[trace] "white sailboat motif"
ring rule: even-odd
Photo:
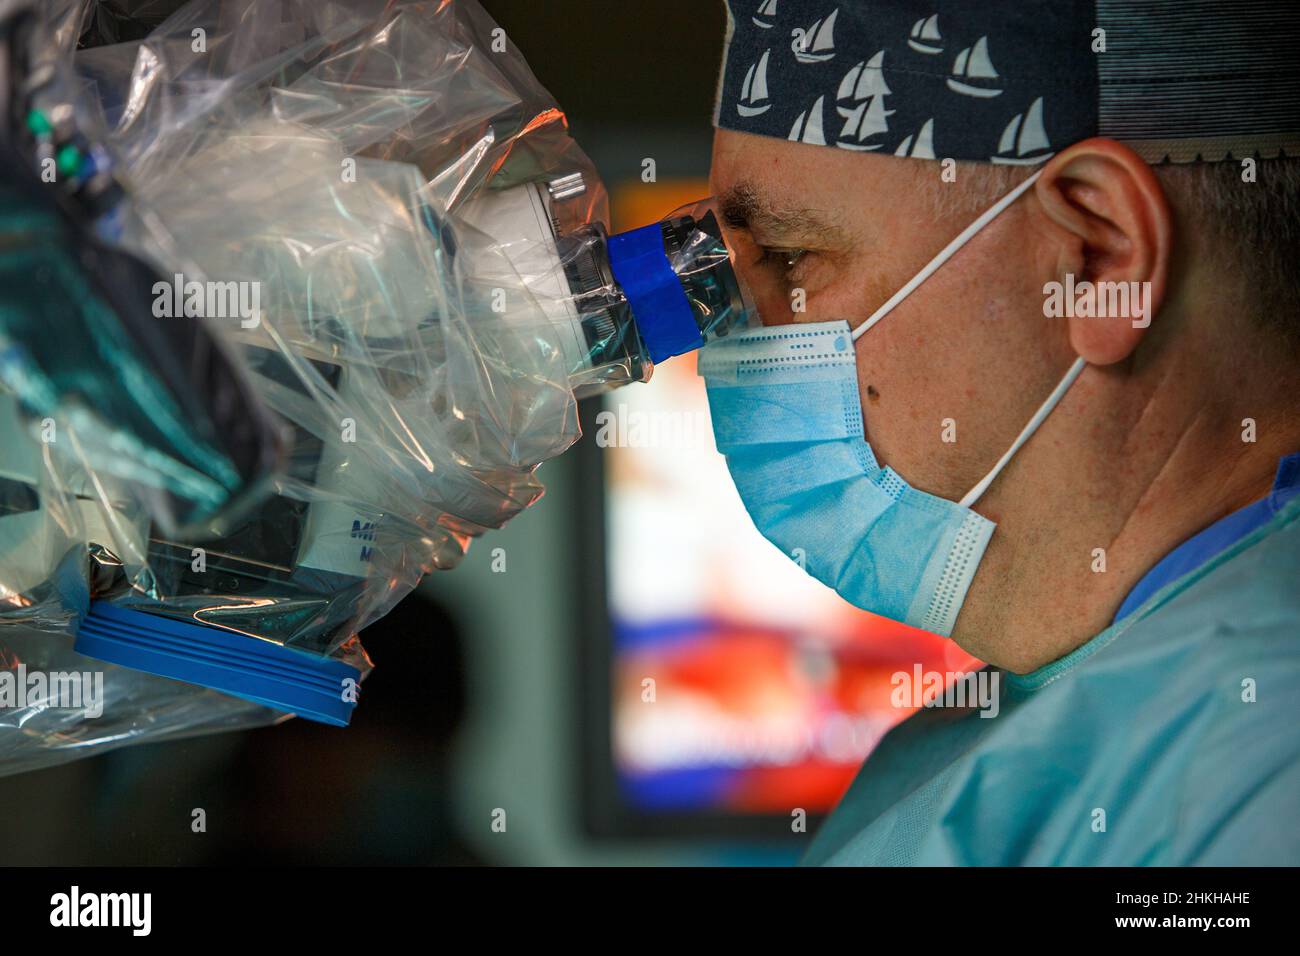
[[[999,95],[1003,91],[991,82],[999,79],[999,75],[993,65],[988,53],[988,43],[987,36],[981,36],[973,47],[963,49],[958,55],[954,63],[952,74],[947,80],[948,87],[954,91],[965,95],[987,98]]]
[[[797,60],[802,63],[824,62],[831,59],[835,54],[833,31],[838,12],[838,7],[825,20],[819,19],[807,30],[797,28],[792,31],[793,40],[791,47]]]
[[[936,157],[933,146],[933,129],[934,121],[932,117],[926,121],[915,136],[915,142],[913,135],[909,134],[900,144],[894,154],[895,156],[934,160]]]
[[[932,55],[942,53],[944,48],[939,44],[941,37],[938,27],[938,15],[934,14],[927,18],[918,19],[911,30],[908,46],[912,49],[923,54]]]
[[[737,112],[742,116],[754,116],[765,112],[771,107],[767,84],[767,70],[770,51],[765,50],[757,62],[751,65],[745,75],[740,100],[737,104]]]
[[[810,109],[800,113],[795,122],[788,137],[789,141],[803,142],[818,145],[826,145],[823,129],[823,122],[822,117],[824,96],[819,96]]]
[[[1025,114],[1016,114],[1005,129],[1000,140],[997,154],[989,159],[996,164],[1030,165],[1042,162],[1053,154],[1043,123],[1042,97],[1035,99]]]
[[[751,18],[752,22],[760,28],[769,29],[774,25],[771,19],[760,19],[760,17],[775,18],[777,10],[777,4],[778,0],[763,0],[758,9]]]
[[[882,71],[884,51],[880,50],[869,60],[857,64],[844,75],[837,91],[837,113],[846,120],[835,145],[845,148],[866,151],[880,148],[883,144],[865,142],[870,138],[888,131],[887,117],[895,111],[885,109],[883,99],[891,93]]]

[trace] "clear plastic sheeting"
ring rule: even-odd
[[[160,514],[159,486],[116,461],[116,446],[57,403],[36,412],[20,378],[0,387],[0,680],[0,775],[124,744],[264,723],[284,716],[257,703],[84,657],[70,649],[91,600],[215,627],[370,669],[356,634],[409,592],[427,571],[455,566],[474,537],[502,525],[542,495],[536,465],[566,450],[579,437],[575,394],[648,377],[650,361],[630,314],[578,341],[595,293],[618,298],[609,282],[577,287],[564,268],[605,238],[605,195],[590,163],[567,135],[565,119],[509,41],[477,5],[461,0],[193,0],[140,38],[132,10],[154,16],[158,4],[57,1],[43,6],[53,60],[63,76],[86,142],[111,163],[121,196],[79,221],[107,247],[150,266],[158,279],[132,308],[162,325],[200,322],[232,357],[282,444],[273,477],[232,517],[184,528]],[[546,232],[493,236],[474,205],[521,188],[546,197]],[[72,705],[30,675],[58,672],[102,681],[102,713]],[[518,267],[547,251],[550,287]],[[95,31],[117,42],[76,50],[77,39]],[[64,327],[68,356],[86,354],[74,328]],[[59,429],[54,444],[42,432],[41,413]],[[113,371],[87,365],[81,378]]]
[[[133,481],[158,521],[170,531],[226,522],[265,491],[280,454],[275,424],[255,396],[236,356],[201,316],[187,322],[159,323],[149,308],[157,270],[115,241],[127,220],[144,211],[130,203],[97,115],[99,107],[50,40],[54,34],[30,0],[7,0],[0,8],[0,117],[0,328],[0,382],[17,394],[27,415],[41,422],[42,441],[75,469],[83,456],[101,473]]]

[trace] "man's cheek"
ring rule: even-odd
[[[789,302],[784,292],[769,282],[757,288],[751,283],[750,289],[755,298],[755,304],[762,325],[777,325],[788,324],[798,319],[797,315],[792,314]]]
[[[792,285],[786,288],[774,290],[767,294],[759,304],[760,314],[765,325],[820,322],[846,318],[846,314],[826,309],[825,298],[800,285]]]

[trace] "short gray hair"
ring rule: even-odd
[[[1243,308],[1255,314],[1256,319],[1277,333],[1294,350],[1300,353],[1300,158],[1283,158],[1255,161],[1254,182],[1244,181],[1245,164],[1230,161],[1155,167],[1176,216],[1185,216],[1184,224],[1207,232],[1217,241],[1223,254],[1238,266],[1251,296]]]

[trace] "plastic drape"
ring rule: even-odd
[[[562,232],[605,219],[605,198],[594,171],[567,134],[565,120],[514,47],[479,7],[463,0],[194,0],[137,38],[156,4],[55,2],[45,8],[56,77],[123,183],[122,201],[93,225],[105,242],[150,264],[162,281],[148,306],[157,323],[201,322],[230,354],[277,427],[282,459],[260,498],[182,535],[161,505],[186,489],[122,466],[120,449],[71,406],[37,418],[24,376],[0,376],[0,432],[7,448],[0,466],[0,775],[124,744],[264,723],[284,716],[255,703],[76,655],[70,646],[90,599],[229,629],[369,668],[356,634],[408,593],[426,571],[455,566],[475,535],[499,527],[542,495],[535,468],[578,438],[571,334],[519,276],[505,243],[470,224],[460,210],[483,194],[581,173],[583,188],[549,210]],[[69,707],[22,676],[60,672],[102,675],[102,715]],[[76,50],[87,30],[119,42]],[[69,339],[70,355],[89,354]]]

